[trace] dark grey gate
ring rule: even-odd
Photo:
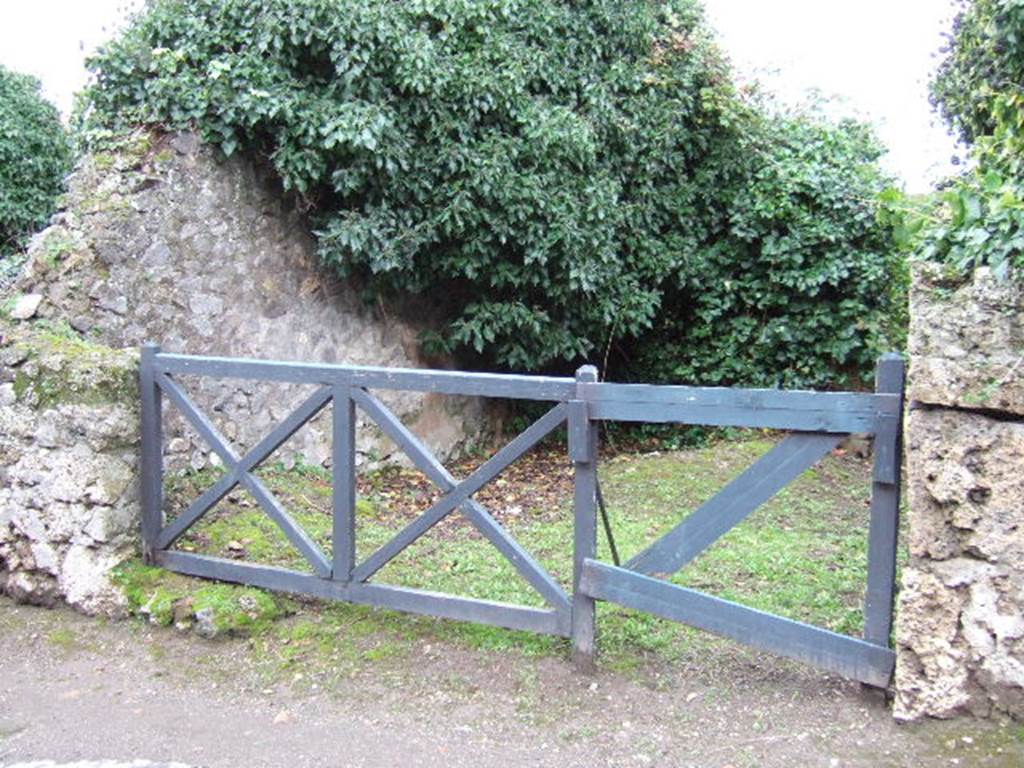
[[[576,611],[592,613],[592,599],[606,600],[681,622],[826,669],[875,686],[887,686],[894,668],[894,654],[889,646],[895,581],[901,454],[900,445],[904,364],[899,355],[887,355],[878,362],[875,394],[794,392],[617,385],[583,385],[580,393],[590,421],[611,420],[783,429],[794,431],[716,495],[645,550],[620,567],[594,560],[596,534],[594,530],[593,469],[586,473],[587,492],[577,496],[577,534],[590,553],[584,557],[576,591]],[[874,435],[874,463],[869,540],[869,564],[864,639],[845,636],[662,581],[679,570],[854,432]],[[589,435],[586,460],[593,464],[594,439]]]
[[[889,645],[894,588],[898,512],[903,363],[897,355],[879,361],[877,393],[831,393],[603,384],[592,366],[581,368],[575,379],[289,363],[163,354],[150,344],[141,352],[143,541],[147,560],[176,572],[292,592],[572,638],[574,659],[583,667],[592,663],[595,650],[595,599],[608,600],[687,623],[820,666],[874,685],[887,685],[895,659]],[[865,639],[847,637],[731,603],[658,580],[683,566],[827,453],[847,434],[861,432],[876,436]],[[622,567],[597,562],[597,423],[604,420],[754,427],[793,430],[792,434],[667,535]],[[575,466],[573,598],[471,497],[563,423],[568,427],[570,457]],[[372,392],[375,388],[553,402],[550,410],[462,481],[457,480]],[[505,604],[369,582],[394,557],[458,509],[546,600],[546,609]],[[443,493],[439,501],[362,562],[355,562],[355,409],[372,419]],[[333,413],[333,530],[331,558],[301,528],[253,471],[281,445],[329,405]],[[247,489],[309,563],[310,573],[170,550],[182,535],[237,485]],[[238,455],[174,377],[187,375],[319,385],[318,389],[243,457]],[[179,410],[222,460],[227,472],[171,522],[163,514],[162,411],[164,397]]]

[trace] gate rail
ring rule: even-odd
[[[164,354],[154,344],[143,347],[141,370],[143,543],[147,561],[180,573],[441,617],[571,637],[574,658],[581,667],[592,665],[595,652],[595,600],[604,599],[680,621],[819,666],[876,686],[887,686],[895,662],[890,639],[894,595],[899,498],[904,363],[895,353],[879,359],[875,393],[840,393],[597,383],[597,369],[585,365],[571,378],[324,365]],[[679,587],[654,577],[673,574],[829,452],[851,432],[875,435],[864,639],[848,637]],[[792,430],[789,436],[658,541],[621,567],[597,562],[598,423],[603,421],[650,422]],[[567,425],[569,457],[574,465],[574,563],[572,596],[472,497],[562,423]],[[543,597],[548,608],[512,605],[369,582],[391,559],[458,509]],[[398,390],[551,402],[551,410],[459,482],[370,390]],[[373,421],[443,493],[440,499],[368,558],[356,563],[355,488],[355,432],[357,408]],[[330,405],[332,412],[332,554],[328,557],[253,472],[277,448]],[[308,562],[310,573],[172,550],[174,543],[237,485],[246,488]],[[176,379],[184,375],[315,385],[319,387],[249,452],[240,457]],[[227,472],[172,521],[164,521],[162,412],[165,399],[179,410],[222,461]]]

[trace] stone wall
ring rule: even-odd
[[[166,352],[412,368],[444,365],[444,361],[424,359],[417,345],[418,332],[431,324],[431,307],[368,307],[352,288],[319,269],[306,220],[258,164],[238,156],[226,161],[191,135],[157,136],[138,133],[117,151],[86,156],[72,176],[62,209],[50,227],[33,240],[24,270],[12,289],[13,315],[63,324],[84,337],[117,348],[135,347],[152,340]],[[240,450],[253,445],[307,396],[310,389],[198,378],[182,383]],[[491,431],[492,418],[480,400],[408,393],[380,393],[385,402],[442,458],[456,454]],[[297,459],[322,465],[330,455],[330,414],[322,414],[274,455],[289,465]],[[171,413],[168,466],[201,468],[211,462],[211,449]],[[357,445],[360,461],[386,461],[396,449],[365,421],[360,424]]]
[[[137,550],[138,506],[138,356],[132,351],[117,351],[46,331],[0,325],[0,591],[23,601],[47,605],[62,600],[87,613],[117,615],[124,609],[124,596],[110,581],[110,570]]]
[[[922,266],[915,271],[911,299],[910,363],[906,436],[908,480],[910,562],[903,572],[896,631],[897,657],[895,714],[898,718],[949,717],[964,713],[986,716],[997,712],[1024,718],[1024,364],[1024,292],[1015,284],[997,281],[983,268],[967,281],[945,275],[940,267]]]

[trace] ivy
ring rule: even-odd
[[[434,306],[444,322],[424,339],[432,349],[458,353],[468,365],[532,370],[567,368],[583,359],[605,356],[625,374],[747,381],[770,369],[774,380],[805,383],[837,380],[872,357],[887,308],[887,234],[875,216],[873,197],[883,186],[876,164],[877,144],[857,126],[779,116],[736,89],[697,0],[564,2],[556,0],[153,0],[122,35],[89,61],[96,80],[84,96],[77,126],[87,142],[139,124],[196,129],[228,155],[241,151],[264,156],[311,214],[322,262],[365,286],[369,298],[396,301],[418,295]],[[670,356],[664,367],[643,361]]]
[[[931,85],[934,105],[969,146],[970,163],[966,171],[948,181],[930,199],[904,210],[900,227],[917,258],[944,263],[965,274],[985,265],[1000,279],[1024,276],[1024,90],[1024,0],[978,0],[961,3],[943,58]]]

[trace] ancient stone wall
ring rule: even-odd
[[[32,241],[28,260],[11,293],[13,316],[64,324],[83,337],[117,348],[135,347],[152,340],[167,352],[207,355],[413,368],[444,363],[423,358],[417,344],[418,332],[431,323],[429,300],[416,307],[368,307],[351,287],[318,268],[308,223],[258,163],[238,156],[226,161],[192,135],[156,136],[140,132],[116,151],[85,156],[72,176],[62,208],[51,226]],[[204,378],[181,382],[239,450],[253,446],[308,395],[311,389]],[[441,458],[455,454],[487,435],[493,423],[481,400],[382,391],[381,397]],[[290,465],[297,460],[318,466],[330,458],[330,414],[323,414],[282,447],[274,458]],[[171,412],[168,466],[199,468],[216,461],[208,446]],[[356,442],[360,463],[387,461],[396,449],[363,419]]]
[[[110,570],[137,550],[138,508],[138,355],[131,351],[117,351],[46,331],[0,325],[0,591],[24,601],[47,605],[62,600],[87,613],[116,615],[124,609],[124,596],[111,582]]]
[[[896,717],[903,719],[1003,713],[1024,718],[1024,363],[1024,292],[1016,284],[997,280],[984,268],[968,280],[945,274],[938,266],[918,267],[912,287],[908,414],[906,430],[910,563],[903,570],[897,622]]]

